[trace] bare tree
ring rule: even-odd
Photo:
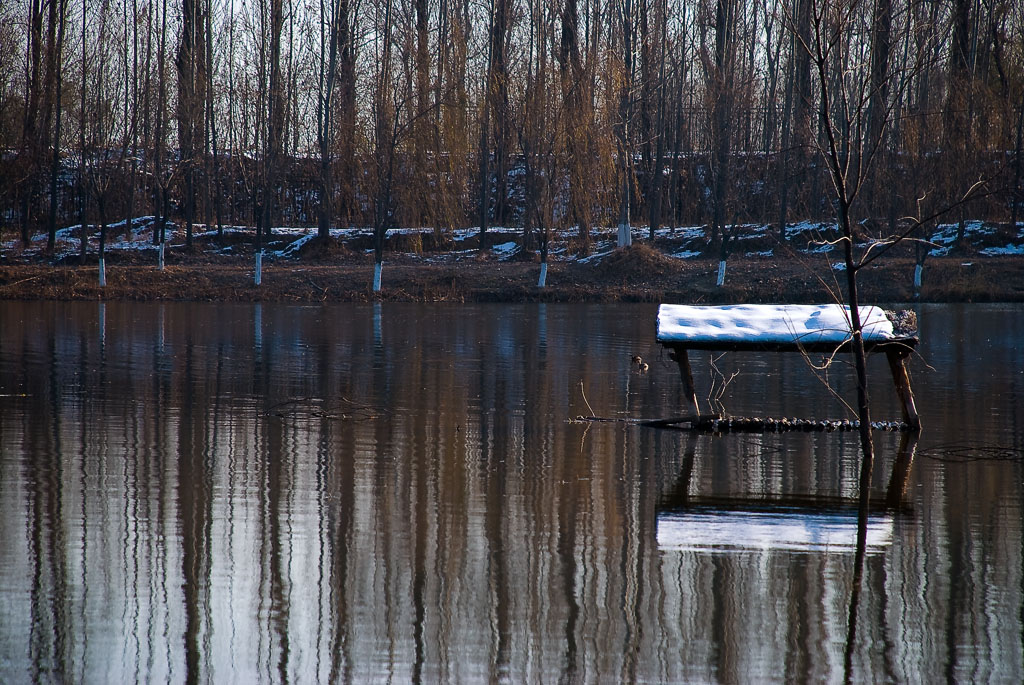
[[[258,242],[261,237],[260,233],[270,234],[272,221],[277,217],[275,204],[279,196],[280,168],[285,132],[285,95],[281,62],[283,29],[284,25],[283,0],[269,0],[269,73],[267,105],[267,131],[265,144],[261,206],[261,219],[257,227]],[[257,249],[262,249],[259,241]]]
[[[43,13],[41,0],[29,0],[27,17],[24,103],[21,143],[19,148],[16,183],[19,187],[21,238],[23,245],[27,246],[31,238],[33,200],[38,194],[38,180],[45,144],[45,130],[40,105],[44,98],[45,87],[42,75],[43,33]]]
[[[546,20],[543,0],[529,0],[528,7],[530,33],[528,41],[524,99],[517,132],[525,173],[524,248],[536,241],[540,256],[540,271],[537,283],[538,288],[547,287],[548,253],[554,219],[555,189],[560,183],[556,161],[559,146],[565,143],[559,139],[565,134],[559,120],[564,115],[566,102],[557,105],[560,89],[552,71],[553,25]]]
[[[489,250],[488,226],[491,215],[497,223],[504,223],[507,194],[508,166],[508,155],[510,140],[508,45],[511,17],[511,0],[493,0],[491,5],[487,71],[484,89],[482,118],[480,126],[479,165],[479,188],[480,250]],[[494,187],[493,198],[491,192],[492,182]],[[493,169],[490,163],[493,156]]]
[[[830,212],[828,165],[812,152],[829,144],[819,111],[823,90],[809,49],[824,0],[695,0],[562,0],[536,8],[530,0],[394,0],[389,14],[392,49],[385,55],[371,4],[357,0],[216,2],[209,0],[96,0],[21,0],[0,5],[0,140],[7,162],[0,171],[0,217],[19,226],[24,244],[42,228],[53,250],[57,230],[76,208],[83,224],[107,215],[133,217],[137,204],[153,204],[158,245],[168,220],[180,221],[188,243],[196,223],[227,220],[256,224],[258,248],[278,221],[316,224],[320,236],[336,224],[376,226],[378,197],[388,205],[388,222],[433,227],[436,242],[449,241],[452,228],[479,223],[485,249],[489,226],[523,219],[524,241],[531,246],[547,182],[555,201],[544,221],[569,232],[574,249],[588,252],[594,226],[627,226],[644,215],[653,234],[667,218],[707,219],[712,239],[721,240],[731,219],[774,220],[783,239],[788,221]],[[865,99],[854,155],[877,158],[872,171],[853,158],[850,178],[862,199],[857,220],[887,216],[890,232],[899,230],[900,216],[953,204],[991,221],[1013,220],[1019,213],[1019,165],[1021,34],[1024,16],[1013,4],[959,0],[902,4],[886,0],[856,0],[835,35],[827,71],[833,121],[842,129],[840,90],[856,87]],[[960,189],[999,166],[1004,201],[960,203]],[[380,68],[376,55],[390,58],[388,135],[376,138]],[[75,148],[89,152],[79,175],[64,174]],[[559,130],[526,135],[540,119]],[[392,173],[379,174],[378,161],[390,157]],[[746,188],[743,204],[729,197]],[[390,184],[389,200],[376,192]]]
[[[166,68],[167,0],[161,0],[160,9],[157,57],[157,96],[154,131],[153,179],[154,187],[154,214],[156,218],[153,239],[159,247],[158,263],[161,270],[164,265],[167,215],[169,211],[169,187],[172,177],[164,169],[165,124],[166,94]]]
[[[713,61],[708,70],[708,94],[710,101],[713,153],[713,192],[712,241],[721,240],[723,246],[728,243],[725,228],[729,200],[728,189],[730,178],[731,128],[734,76],[736,16],[736,0],[717,0],[715,11],[715,40]]]
[[[196,170],[200,165],[201,141],[206,129],[206,93],[209,87],[209,68],[206,49],[207,41],[205,34],[208,25],[205,6],[201,0],[182,0],[181,10],[182,24],[175,64],[177,72],[177,117],[180,173],[183,180],[183,206],[186,231],[186,245],[191,248],[196,210]]]
[[[372,286],[373,293],[380,292],[385,241],[393,220],[393,185],[399,130],[398,102],[393,91],[394,81],[392,70],[393,50],[393,0],[382,0],[383,6],[376,5],[377,60],[373,87],[373,147],[372,154],[375,179],[373,225],[374,271]]]
[[[339,60],[346,64],[342,71],[342,89],[346,104],[350,101],[353,84],[344,79],[352,77],[347,62],[352,52],[349,10],[349,0],[333,0],[329,7],[321,0],[321,43],[326,42],[326,60],[321,56],[320,89],[318,93],[317,122],[317,136],[320,154],[320,203],[318,217],[318,236],[323,239],[328,238],[333,214],[333,204],[334,186],[332,173],[333,151],[337,127],[336,115],[334,111],[335,95],[339,74]],[[352,155],[351,146],[345,146],[344,151],[346,155]],[[352,126],[354,122],[343,122],[341,127]],[[351,137],[351,131],[345,130],[345,134]],[[323,34],[324,25],[327,31],[326,38]]]
[[[63,88],[65,32],[67,20],[68,0],[51,0],[49,15],[45,82],[46,86],[45,111],[44,119],[48,130],[52,121],[52,153],[50,171],[50,208],[48,218],[47,251],[52,253],[55,248],[58,205],[58,177],[61,165],[61,131],[63,107]]]
[[[666,53],[669,48],[667,4],[666,0],[655,0],[654,19],[650,27],[644,31],[647,35],[643,40],[643,104],[645,133],[643,134],[644,164],[647,177],[646,197],[648,212],[649,238],[653,241],[662,219],[663,174],[666,154],[666,118],[668,85],[667,80],[667,62]],[[653,107],[654,115],[650,112]]]
[[[589,128],[587,120],[589,114],[586,110],[592,96],[589,87],[590,81],[585,73],[579,43],[579,17],[577,0],[565,0],[560,18],[561,22],[559,65],[561,96],[565,104],[564,129],[565,163],[568,169],[568,188],[569,220],[578,227],[579,254],[588,254],[590,249],[591,213],[588,205],[587,180],[587,169],[593,161],[593,152],[588,144]]]

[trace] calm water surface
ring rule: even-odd
[[[925,428],[916,446],[879,431],[860,597],[853,603],[859,457],[854,433],[702,436],[616,423],[570,424],[574,416],[663,417],[679,413],[677,372],[654,344],[654,306],[337,306],[0,303],[0,682],[279,682],[374,681],[647,682],[804,680],[1021,682],[1024,678],[1024,462],[1024,308],[1017,306],[932,306],[919,309],[923,344],[911,372]],[[797,355],[704,355],[694,358],[697,385],[733,414],[846,418],[846,410]],[[884,358],[870,361],[876,418],[899,418]],[[848,367],[840,361],[828,373],[840,395],[853,397]],[[632,371],[633,353],[650,362],[647,375]]]

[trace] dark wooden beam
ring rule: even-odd
[[[676,362],[679,368],[682,382],[682,400],[690,416],[696,417],[700,418],[700,412],[696,396],[691,367],[689,361],[686,347],[680,346],[673,346],[670,353],[670,357]]]

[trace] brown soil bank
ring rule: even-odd
[[[198,257],[193,263],[186,256],[160,271],[154,265],[108,262],[106,287],[99,287],[97,265],[57,266],[46,264],[0,265],[0,300],[123,300],[333,302],[360,302],[376,300],[425,302],[601,302],[626,301],[722,304],[744,302],[824,302],[843,292],[846,277],[821,256],[730,258],[724,287],[716,287],[717,260],[706,258],[680,260],[642,254],[620,256],[597,263],[557,262],[550,264],[546,289],[536,288],[540,264],[478,257],[441,265],[401,256],[384,262],[382,292],[375,296],[370,290],[373,263],[347,260],[337,264],[283,260],[264,263],[261,286],[255,286],[251,260],[216,263]],[[1024,302],[1024,257],[945,257],[929,259],[925,266],[920,300],[928,302]],[[894,258],[881,260],[863,271],[859,279],[863,302],[896,302],[913,300],[913,260]]]

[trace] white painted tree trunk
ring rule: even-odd
[[[720,287],[724,285],[726,270],[726,261],[722,259],[719,263],[716,286]]]
[[[164,270],[165,260],[165,243],[161,242],[158,249],[158,270]]]
[[[101,257],[99,260],[99,287],[106,287],[105,266],[105,259]]]
[[[919,263],[915,265],[914,278],[914,287],[917,291],[921,288],[922,284],[922,274],[923,268],[922,264]]]
[[[546,287],[547,267],[548,266],[546,262],[541,263],[540,273],[537,286],[538,288],[542,288]]]
[[[627,224],[619,224],[617,245],[619,248],[630,246],[632,242],[631,237],[631,227]]]
[[[258,251],[256,255],[255,260],[255,266],[254,281],[256,286],[260,286],[262,279],[262,259],[263,255],[262,251]]]
[[[373,284],[372,289],[374,293],[381,292],[381,282],[382,262],[375,262],[374,269]]]

